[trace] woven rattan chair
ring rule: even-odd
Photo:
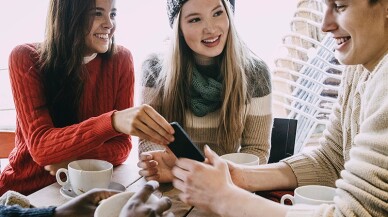
[[[331,113],[331,109],[336,100],[343,66],[339,65],[334,56],[334,50],[335,42],[333,38],[323,33],[320,29],[320,24],[323,18],[322,9],[323,8],[322,1],[316,0],[301,0],[298,4],[298,6],[290,25],[292,30],[284,36],[281,48],[282,53],[275,60],[275,67],[273,71],[274,97],[275,116],[296,119],[298,123],[295,141],[295,153],[299,152],[302,148],[309,144],[318,142],[314,138],[319,138],[325,128],[326,124]]]

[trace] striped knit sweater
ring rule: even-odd
[[[123,163],[127,158],[131,149],[130,136],[116,132],[112,126],[111,116],[114,110],[121,110],[133,106],[134,74],[131,52],[122,47],[118,46],[118,52],[109,60],[104,59],[99,55],[85,65],[89,75],[89,80],[85,84],[84,91],[79,109],[79,114],[80,123],[61,128],[55,128],[47,108],[43,91],[43,85],[41,81],[41,75],[36,65],[38,56],[36,47],[32,44],[26,44],[15,47],[10,56],[9,63],[10,77],[17,115],[16,140],[15,147],[9,157],[9,164],[0,175],[0,195],[10,189],[26,195],[55,182],[55,176],[51,176],[48,171],[43,170],[45,165],[54,164],[73,159],[82,159],[89,158],[102,159],[110,162],[115,165]]]
[[[195,144],[202,150],[205,144],[206,144],[219,155],[235,152],[251,153],[258,156],[261,164],[268,162],[270,147],[270,138],[272,127],[271,87],[270,76],[267,68],[260,68],[252,72],[248,76],[255,89],[251,90],[253,94],[253,98],[247,106],[247,116],[239,144],[234,147],[226,147],[221,144],[217,144],[217,129],[219,121],[219,110],[208,114],[203,117],[196,117],[189,109],[186,113],[186,123],[185,130],[189,135]],[[143,103],[150,104],[151,98],[150,93],[150,89],[155,87],[154,79],[160,74],[161,56],[151,55],[143,64],[142,70],[143,72],[143,87],[142,95]],[[141,140],[139,146],[139,153],[146,151],[162,149],[164,147],[147,141]],[[151,105],[157,109],[159,106]]]
[[[344,78],[338,102],[335,107],[323,139],[318,149],[291,157],[283,161],[291,166],[298,180],[298,185],[319,184],[337,187],[334,205],[323,205],[318,207],[294,206],[287,216],[296,216],[300,217],[307,216],[388,216],[388,84],[388,55],[370,72],[360,65],[348,67],[344,74]]]

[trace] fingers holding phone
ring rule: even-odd
[[[162,183],[171,182],[173,178],[172,172],[171,171],[177,159],[175,155],[167,148],[164,150],[160,150],[141,153],[139,157],[138,167],[142,169],[139,172],[140,175],[145,177],[146,180],[154,180]]]
[[[206,160],[202,152],[198,148],[191,140],[187,133],[183,129],[177,122],[172,122],[171,125],[174,130],[174,141],[168,144],[165,148],[165,150],[160,150],[147,152],[143,152],[140,156],[138,166],[141,170],[139,172],[140,175],[145,177],[146,180],[155,180],[161,182],[161,183],[170,182],[173,180],[172,169],[175,165],[177,158],[187,158],[203,162]]]

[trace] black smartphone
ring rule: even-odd
[[[172,122],[171,125],[174,129],[175,132],[174,135],[175,140],[168,145],[171,151],[175,154],[177,158],[187,158],[195,160],[202,162],[205,160],[204,154],[200,151],[198,147],[192,142],[190,138],[181,126],[176,122]]]

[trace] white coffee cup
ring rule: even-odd
[[[247,153],[229,153],[231,154],[226,154],[221,156],[222,159],[227,160],[233,162],[237,164],[248,165],[252,166],[260,164],[259,163],[259,157],[255,155]]]
[[[68,169],[62,168],[57,171],[56,175],[56,179],[59,184],[63,186],[69,184],[77,195],[84,193],[94,188],[108,188],[111,181],[112,176],[113,172],[113,165],[105,160],[87,159],[83,160],[79,160],[73,161],[68,164]],[[66,175],[66,180],[62,181],[60,177],[62,173]]]
[[[135,193],[136,192],[123,192],[112,196],[107,199],[103,200],[97,207],[94,214],[94,217],[118,217],[121,211],[121,210],[128,201]],[[152,194],[151,194],[149,198],[146,202],[148,204],[153,204],[158,203],[159,199],[156,195]]]
[[[289,200],[294,204],[307,204],[311,205],[330,204],[334,204],[335,188],[325,186],[317,185],[305,185],[307,186],[302,186],[295,189],[294,192],[294,196],[293,196],[289,194],[283,195],[281,199],[281,204],[284,204],[285,200]]]

